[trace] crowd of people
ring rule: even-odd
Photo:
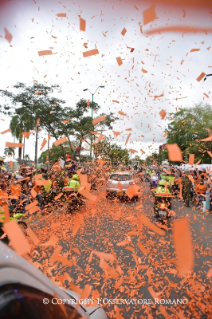
[[[142,179],[149,180],[151,173],[157,175],[160,181],[162,178],[163,174],[170,175],[168,176],[173,177],[172,187],[173,193],[176,196],[180,198],[178,199],[184,201],[185,206],[189,207],[191,203],[195,204],[195,208],[199,209],[203,208],[206,212],[211,212],[212,190],[212,171],[207,172],[206,169],[195,169],[188,171],[184,171],[178,168],[171,167],[162,168],[164,167],[155,167],[145,171],[142,167],[139,172],[143,174]]]
[[[4,166],[3,159],[0,159],[0,212],[4,213],[4,205],[9,205],[11,212],[16,212],[26,213],[26,206],[30,204],[36,197],[41,213],[45,215],[47,200],[51,202],[57,198],[58,194],[62,194],[67,187],[73,189],[74,192],[78,192],[80,185],[80,179],[77,172],[87,175],[87,182],[91,184],[91,189],[98,189],[98,185],[104,184],[112,173],[121,169],[122,165],[118,165],[113,167],[107,163],[102,167],[95,164],[88,164],[82,167],[75,161],[68,159],[62,168],[60,160],[53,162],[48,169],[43,168],[35,169],[23,163],[16,172],[8,172]],[[164,167],[156,166],[148,167],[135,165],[134,167],[130,166],[123,168],[134,173],[134,177],[140,177],[140,181],[149,181],[152,174],[158,176],[159,181],[163,178],[164,174],[172,177],[172,190],[174,195],[184,202],[185,206],[189,206],[191,202],[195,203],[197,209],[203,207],[204,202],[204,210],[211,213],[212,179],[212,172],[206,172],[206,170],[201,170],[195,169],[188,172],[174,167]],[[36,180],[41,180],[46,183],[36,183]]]

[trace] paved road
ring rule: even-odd
[[[50,233],[51,223],[59,223],[59,227],[55,231],[60,240],[59,244],[63,247],[62,253],[73,259],[75,264],[71,267],[66,267],[60,264],[51,270],[54,277],[58,279],[64,273],[69,275],[69,282],[65,280],[63,284],[67,289],[70,285],[70,279],[76,285],[81,288],[88,284],[93,286],[94,295],[101,299],[101,303],[109,318],[165,318],[160,312],[166,311],[173,318],[211,318],[212,312],[212,296],[211,279],[206,279],[206,274],[212,265],[212,230],[211,226],[212,220],[212,215],[207,215],[186,207],[176,199],[172,200],[172,209],[176,212],[176,216],[171,219],[169,229],[165,231],[165,236],[159,236],[145,226],[140,222],[140,214],[145,214],[153,223],[158,222],[153,216],[153,197],[148,185],[144,183],[141,197],[138,202],[126,203],[101,199],[96,206],[89,207],[86,213],[81,213],[65,217],[61,213],[57,213],[51,218],[45,219],[40,223],[31,226],[35,232],[42,228],[45,233]],[[172,234],[172,225],[174,220],[188,216],[192,234],[195,257],[194,271],[186,278],[178,277],[175,262],[176,258],[174,248]],[[164,310],[160,304],[156,304],[148,289],[151,286],[154,290],[156,299],[158,297],[157,293],[161,292],[162,303],[167,300],[183,299],[184,304],[188,298],[188,304],[164,305]],[[94,254],[91,259],[91,254],[93,250],[114,255],[115,261],[111,262],[107,261],[100,264],[100,258]],[[81,226],[75,237],[71,237],[73,222],[77,216],[83,217],[85,227]],[[117,307],[110,303],[109,299],[139,299],[139,304],[132,300],[130,305],[117,305]],[[43,251],[32,258],[38,262],[43,261]],[[139,240],[148,252],[145,256],[138,246]],[[52,253],[50,248],[47,253],[50,257]],[[107,268],[109,276],[105,271]],[[118,315],[119,310],[122,316]]]

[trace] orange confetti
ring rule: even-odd
[[[33,232],[31,228],[27,227],[26,231],[28,235],[31,239],[35,245],[38,245],[40,241],[39,240],[35,233]]]
[[[99,54],[99,53],[98,49],[94,49],[92,50],[88,50],[90,51],[83,52],[83,57],[89,57],[94,55]]]
[[[7,147],[16,148],[21,148],[25,145],[22,143],[14,143],[6,142],[5,146]]]
[[[70,236],[75,237],[80,227],[81,223],[81,217],[80,219],[79,217],[75,219],[74,226],[72,231],[72,235]]]
[[[207,29],[201,28],[196,28],[185,26],[175,26],[171,27],[170,26],[166,27],[161,27],[153,29],[148,30],[145,34],[147,35],[151,35],[156,33],[169,32],[189,33],[202,33],[200,32],[208,33],[212,33],[212,28],[205,28]]]
[[[127,137],[125,144],[126,145],[128,143],[129,139],[132,134],[130,133]]]
[[[151,230],[160,235],[163,236],[165,235],[165,232],[153,224],[145,215],[141,214],[140,221],[141,219],[142,224],[143,224],[151,229]]]
[[[165,110],[161,110],[159,113],[161,117],[162,121],[166,116],[166,114],[167,114]]]
[[[59,13],[55,15],[58,17],[66,17],[66,13]]]
[[[127,30],[124,28],[121,33],[123,36],[126,34]]]
[[[5,222],[4,226],[4,230],[10,240],[10,244],[11,244],[18,255],[24,255],[30,251],[30,246],[27,241],[26,238],[21,229],[15,220],[11,220],[13,221]]]
[[[138,241],[138,247],[145,256],[147,253],[147,252],[146,248],[142,245],[140,241]]]
[[[80,31],[85,31],[86,29],[86,21],[80,17]]]
[[[193,165],[194,163],[195,154],[189,154],[189,165]]]
[[[166,148],[168,149],[168,153],[169,161],[183,162],[181,161],[183,160],[181,151],[178,145],[176,144],[166,144]]]
[[[117,103],[118,103],[120,102],[116,100],[112,100],[112,102]]]
[[[121,66],[123,63],[121,58],[119,57],[116,58],[116,59],[119,66]]]
[[[212,277],[212,268],[210,268],[207,274],[207,278],[208,278]]]
[[[157,95],[154,96],[154,100],[157,98],[159,98],[164,96],[163,92],[162,94],[157,96]]]
[[[45,50],[41,51],[38,51],[39,56],[50,55],[52,54],[52,50]]]
[[[13,37],[12,36],[6,28],[4,28],[5,34],[5,38],[10,44],[11,42]]]
[[[10,130],[12,129],[8,129],[0,133],[2,134],[2,135],[7,133],[12,131]]]
[[[156,15],[155,9],[155,5],[151,5],[148,9],[143,11],[143,24],[145,25],[155,20],[156,19],[158,19]]]
[[[200,51],[200,49],[191,49],[190,52],[193,52]]]
[[[208,99],[209,97],[206,93],[203,93]]]
[[[187,218],[182,218],[182,219],[174,221],[173,226],[174,244],[177,257],[177,262],[179,274],[181,276],[185,275],[193,269],[194,259],[194,255],[192,245],[192,239],[190,230],[188,220]]]
[[[100,122],[105,120],[106,118],[106,116],[103,116],[98,118],[93,120],[93,125],[94,125]]]
[[[148,71],[146,71],[146,70],[142,68],[141,72],[142,71],[144,73],[148,73]]]
[[[67,141],[67,137],[64,137],[54,142],[53,144],[56,146],[60,145]]]
[[[125,112],[119,111],[118,114],[125,116],[127,116],[127,114],[123,113]]]
[[[53,235],[52,235],[48,241],[45,243],[40,245],[43,246],[54,246],[58,243],[59,239],[57,236]]]
[[[196,80],[199,82],[204,78],[206,74],[203,72],[202,72]]]

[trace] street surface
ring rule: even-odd
[[[40,239],[45,241],[54,233],[59,239],[59,243],[63,248],[60,254],[73,262],[72,266],[59,262],[55,263],[49,261],[53,251],[52,247],[36,248],[31,257],[34,263],[47,275],[60,286],[77,291],[87,285],[92,285],[91,297],[98,298],[99,302],[105,310],[109,318],[176,318],[198,318],[212,318],[212,290],[211,281],[205,276],[212,265],[212,232],[211,228],[212,216],[192,208],[188,208],[177,199],[172,199],[172,209],[177,215],[171,219],[169,228],[165,230],[165,236],[161,236],[155,233],[140,222],[140,214],[145,214],[154,224],[159,223],[153,215],[153,205],[154,199],[147,182],[142,187],[142,195],[137,202],[122,203],[116,200],[112,201],[104,198],[105,193],[102,189],[102,198],[98,200],[97,204],[90,203],[78,213],[64,215],[64,208],[59,212],[55,212],[47,217],[45,216],[30,224],[30,226]],[[189,224],[191,228],[195,257],[193,273],[186,277],[178,277],[177,273],[176,258],[172,235],[172,224],[174,220],[185,216],[189,217]],[[110,299],[132,299],[131,304],[111,304]],[[105,253],[112,257],[100,263],[100,256],[90,253],[93,251]],[[75,219],[82,221],[75,236],[72,237]],[[184,304],[162,304],[167,300],[172,300],[182,299]],[[161,304],[155,303],[155,298],[161,299]],[[139,242],[143,245],[144,250],[139,249]],[[134,299],[139,299],[140,304]]]

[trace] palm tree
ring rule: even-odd
[[[10,123],[10,127],[12,135],[16,137],[19,141],[19,143],[22,143],[23,137],[22,133],[30,131],[32,128],[33,130],[33,119],[28,117],[28,114],[26,113],[21,112],[21,108],[16,111],[16,115],[13,116]],[[22,148],[19,148],[19,157],[18,155],[19,160],[19,164],[20,164],[22,155]]]
[[[25,155],[24,159],[28,161],[30,160],[30,156],[29,155]]]
[[[4,150],[4,154],[6,155],[10,155],[14,154],[15,151],[14,148],[8,147],[7,146]]]

